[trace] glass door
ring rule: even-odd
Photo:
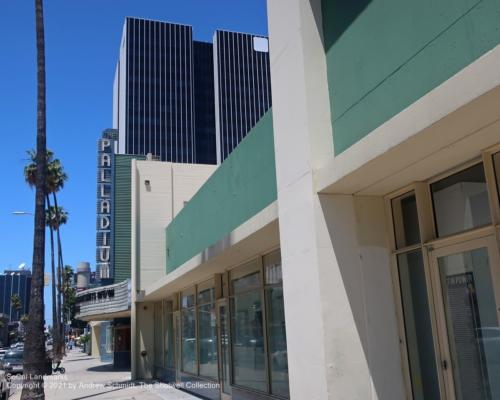
[[[219,335],[218,336],[219,340],[219,355],[220,353],[219,361],[221,393],[221,399],[224,400],[231,399],[230,372],[230,331],[228,309],[226,299],[217,302]]]
[[[466,400],[500,400],[500,340],[498,292],[499,278],[499,267],[496,242],[493,237],[486,237],[458,244],[446,246],[431,252],[431,272],[436,302],[436,309],[440,334],[442,365],[449,399]]]

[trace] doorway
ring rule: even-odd
[[[218,326],[219,330],[218,334],[219,358],[219,371],[221,394],[221,400],[231,400],[231,394],[230,369],[231,368],[230,357],[230,331],[228,307],[226,299],[218,300],[217,306]]]
[[[441,349],[440,354],[447,398],[461,400],[500,400],[500,348],[499,307],[499,283],[497,246],[493,235],[445,246],[430,252],[430,268],[436,312],[439,340]]]

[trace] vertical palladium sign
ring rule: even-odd
[[[97,232],[96,243],[96,265],[97,277],[99,280],[112,278],[112,270],[111,227],[112,201],[112,165],[116,142],[112,137],[106,137],[106,130],[102,139],[98,140],[97,191],[97,224],[96,228]]]

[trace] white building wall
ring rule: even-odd
[[[137,243],[137,259],[136,266],[139,271],[137,283],[137,287],[142,290],[148,287],[166,275],[166,251],[165,228],[198,190],[216,168],[211,165],[178,164],[153,161],[134,161],[136,178],[135,193],[137,200],[136,207],[137,219],[132,231]],[[149,180],[149,186],[145,182]]]
[[[165,228],[175,216],[205,182],[215,169],[214,165],[200,165],[178,164],[155,161],[144,161],[132,160],[132,232],[131,247],[132,269],[131,346],[133,350],[131,356],[132,378],[151,378],[152,367],[154,362],[153,307],[147,303],[136,303],[145,289],[162,278],[166,276],[166,251]],[[140,353],[146,351],[145,355]]]
[[[138,253],[136,266],[138,270],[136,287],[141,289],[165,274],[166,262],[165,228],[172,219],[172,178],[171,174],[172,166],[168,163],[145,161],[136,161],[135,166],[136,181],[135,194],[138,200],[136,212],[137,216],[136,225],[132,227],[132,232],[136,234],[135,238]]]
[[[358,198],[350,196],[318,195],[314,173],[334,157],[325,57],[321,34],[321,2],[317,0],[269,0],[268,6],[275,146],[281,250],[282,254],[290,388],[291,399],[399,400],[405,398],[401,367],[394,299],[391,283],[389,250],[385,240],[386,234],[384,203],[380,197]]]

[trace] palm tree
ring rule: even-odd
[[[22,301],[19,295],[17,294],[12,294],[11,297],[11,306],[15,311],[15,317],[10,319],[17,320],[19,319],[19,312],[22,308]]]
[[[71,266],[65,265],[63,273],[63,282],[64,310],[63,319],[64,323],[71,322],[74,316],[75,309],[76,293],[76,289],[74,288],[73,281],[74,272]]]
[[[56,193],[65,186],[64,184],[68,178],[59,159],[54,159],[54,153],[48,149],[46,159],[47,163],[46,186],[46,200],[48,209],[51,209],[50,193],[52,194],[54,202],[53,214],[50,221],[46,221],[47,225],[50,229],[51,256],[52,264],[53,286],[53,328],[57,332],[54,336],[54,347],[55,353],[59,358],[64,350],[62,324],[62,295],[61,291],[62,281],[62,269],[63,261],[61,240],[60,233],[60,226],[67,222],[67,212],[62,217],[58,215],[60,209],[57,205],[57,198]],[[36,151],[30,150],[28,154],[32,162],[26,166],[24,172],[26,182],[32,187],[35,181],[34,172],[36,169]],[[57,281],[57,285],[55,282],[54,249],[54,239],[53,234],[56,230],[57,238],[58,258]],[[58,295],[56,296],[55,290],[56,286],[58,290]]]
[[[47,189],[53,196],[55,211],[55,223],[54,227],[57,237],[58,258],[57,279],[58,285],[57,310],[59,333],[59,351],[61,354],[65,347],[63,343],[62,307],[62,269],[64,264],[63,259],[62,245],[60,233],[60,226],[66,224],[67,220],[67,212],[63,216],[58,214],[63,211],[62,208],[58,207],[57,194],[63,187],[68,178],[59,159],[52,159],[48,166]]]
[[[45,242],[45,222],[46,160],[46,93],[45,70],[45,44],[44,35],[43,0],[35,0],[36,24],[37,70],[37,139],[35,213],[34,224],[34,237],[32,271],[32,281],[30,299],[29,319],[27,323],[23,367],[23,388],[20,400],[44,400],[43,375],[46,369],[45,356],[44,311],[44,300],[43,296],[44,284]]]
[[[59,357],[61,357],[64,350],[63,340],[62,307],[62,295],[63,291],[62,274],[62,252],[60,236],[60,226],[66,224],[68,220],[68,213],[63,207],[59,207],[56,205],[47,209],[48,225],[51,231],[51,236],[53,231],[56,231],[58,242],[58,259],[57,282],[58,291],[57,304],[57,310],[55,310],[55,298],[53,304],[53,312],[55,312],[58,320],[54,319],[54,329],[58,332],[54,338],[55,348]],[[55,297],[55,277],[53,274],[53,296]],[[54,201],[56,198],[56,192],[53,190]]]
[[[56,303],[56,276],[55,269],[54,246],[54,236],[53,234],[56,221],[55,211],[55,207],[50,205],[50,199],[47,194],[47,204],[48,208],[46,210],[46,226],[49,227],[50,236],[51,252],[51,262],[52,284],[52,305],[53,333],[54,351],[55,349],[54,355],[58,358],[59,354],[57,347],[60,342],[59,333],[60,332],[59,325],[59,320],[57,312]]]

